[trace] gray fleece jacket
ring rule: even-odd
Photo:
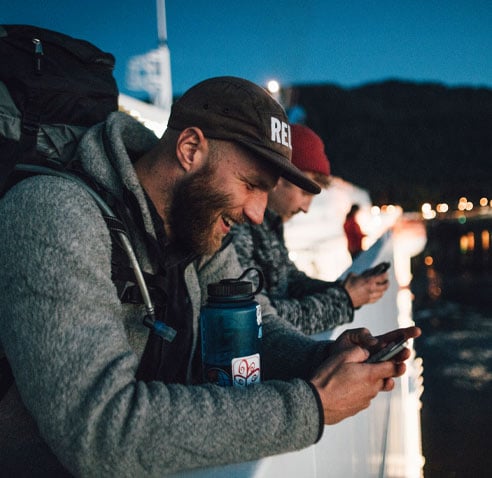
[[[276,309],[279,316],[286,319],[304,333],[311,334],[334,328],[339,325],[353,321],[354,309],[349,295],[340,282],[329,282],[311,278],[298,268],[289,257],[289,253],[284,238],[284,229],[281,217],[271,209],[267,209],[262,224],[256,225],[246,223],[233,227],[233,242],[240,262],[243,267],[258,267],[263,271],[264,279],[264,291]]]
[[[327,343],[313,341],[277,316],[265,297],[258,298],[263,308],[263,326],[262,384],[246,389],[226,388],[210,385],[147,383],[136,381],[135,374],[149,331],[142,325],[143,307],[120,303],[111,276],[111,238],[97,206],[85,190],[69,180],[38,175],[19,183],[0,202],[0,344],[11,365],[16,383],[0,404],[0,471],[7,476],[61,476],[65,473],[80,476],[110,476],[127,477],[160,476],[180,470],[251,460],[308,446],[317,440],[321,430],[318,398],[305,380],[326,355]],[[137,196],[147,232],[154,234],[151,217],[128,153],[141,154],[155,144],[157,138],[139,123],[123,113],[113,113],[106,122],[90,129],[81,142],[77,153],[88,173],[120,196],[123,183]],[[227,277],[237,277],[241,270],[232,246],[210,258],[190,264],[184,274],[193,307],[195,342],[198,336],[199,309],[203,302],[206,284]],[[141,264],[147,272],[153,269],[137,230],[132,240]],[[101,138],[103,127],[108,135],[112,159],[106,156]]]

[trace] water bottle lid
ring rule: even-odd
[[[250,300],[263,288],[263,275],[260,269],[253,268],[249,268],[243,272],[239,278],[235,279],[224,279],[219,282],[208,284],[207,289],[210,301],[216,299],[233,301],[236,300]],[[253,291],[253,282],[240,280],[251,270],[257,270],[259,277],[259,284],[256,290]]]
[[[236,279],[226,279],[216,283],[208,284],[207,289],[209,296],[219,297],[242,296],[253,296],[253,284],[248,281],[239,281]]]

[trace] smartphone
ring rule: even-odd
[[[407,344],[405,339],[398,342],[392,342],[386,346],[382,349],[372,354],[366,361],[366,363],[376,363],[385,361],[389,360],[400,352],[405,348]]]
[[[366,270],[361,273],[361,276],[366,277],[374,276],[377,275],[381,274],[385,272],[389,269],[391,263],[387,262],[381,262],[375,266]]]

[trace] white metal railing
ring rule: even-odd
[[[420,419],[422,384],[422,362],[414,353],[407,363],[407,373],[396,381],[396,387],[392,392],[379,394],[368,409],[336,425],[326,426],[320,442],[303,450],[270,457],[255,461],[178,473],[171,476],[183,478],[270,478],[280,476],[284,478],[316,478],[320,477],[369,478],[420,478],[423,474],[424,459],[422,455]],[[388,232],[354,262],[350,270],[357,272],[381,261],[390,261],[393,266],[389,271],[391,284],[383,298],[374,304],[367,305],[356,311],[353,323],[316,335],[317,339],[336,338],[345,328],[366,327],[374,334],[380,334],[395,328],[413,325],[411,295],[409,288],[410,268],[410,259],[416,250],[398,244],[405,235],[397,237],[396,244],[392,233]]]

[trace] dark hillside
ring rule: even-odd
[[[307,112],[306,124],[312,128],[324,139],[334,174],[369,190],[375,204],[393,203],[402,205],[406,210],[417,210],[424,201],[449,203],[454,206],[461,195],[475,201],[484,196],[489,197],[492,192],[492,89],[459,87],[453,88],[437,84],[424,84],[396,81],[389,81],[347,89],[332,85],[295,86],[297,101]]]

